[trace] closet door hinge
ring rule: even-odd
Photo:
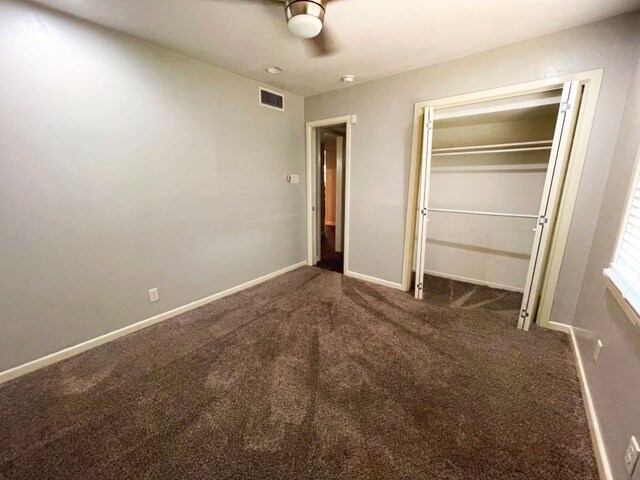
[[[429,131],[430,130],[433,128],[433,123],[432,121],[428,121],[426,127]]]
[[[521,312],[521,318],[526,319],[528,316],[529,318],[529,313],[526,309],[522,309]]]
[[[539,217],[539,225],[544,225],[548,223],[548,218],[545,216],[543,215]]]
[[[418,283],[416,286],[417,291],[418,290],[422,290],[423,289],[423,285],[422,283]]]
[[[560,109],[560,110],[562,113],[566,112],[571,109],[571,104],[568,102],[562,102]]]
[[[426,216],[428,212],[428,209],[427,208],[423,208],[420,210],[420,214],[424,216]]]

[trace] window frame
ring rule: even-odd
[[[633,324],[640,327],[640,288],[637,292],[632,285],[628,283],[624,277],[618,270],[615,263],[619,255],[627,225],[635,193],[640,184],[640,146],[635,157],[632,179],[628,187],[623,214],[620,220],[614,249],[609,266],[602,270],[604,275],[607,287],[615,299],[620,305],[626,315]]]

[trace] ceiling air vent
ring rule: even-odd
[[[284,96],[278,93],[267,89],[263,87],[259,87],[259,103],[263,106],[269,108],[275,109],[280,111],[284,111]]]

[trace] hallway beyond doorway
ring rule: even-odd
[[[323,269],[340,273],[343,273],[343,254],[340,252],[336,252],[335,247],[335,226],[325,225],[324,230],[321,235],[321,257],[316,266]]]

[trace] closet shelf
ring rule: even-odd
[[[440,111],[436,110],[434,116],[434,120],[438,121],[477,116],[488,117],[504,115],[514,111],[525,111],[541,107],[547,107],[559,105],[561,101],[561,95],[553,95],[548,97],[539,99],[527,99],[520,101],[512,101],[508,103],[493,105],[488,105],[482,106],[476,105],[469,108],[461,109],[452,109],[448,111],[445,109]]]
[[[469,146],[432,149],[432,156],[442,156],[465,155],[477,154],[496,153],[501,153],[548,150],[552,148],[553,140],[545,140],[541,141],[536,141],[496,144]]]
[[[507,217],[518,218],[537,219],[539,215],[520,214],[516,213],[494,212],[479,211],[469,210],[449,209],[437,208],[428,208],[428,211],[432,212],[451,213],[457,214],[480,215],[486,216]]]

